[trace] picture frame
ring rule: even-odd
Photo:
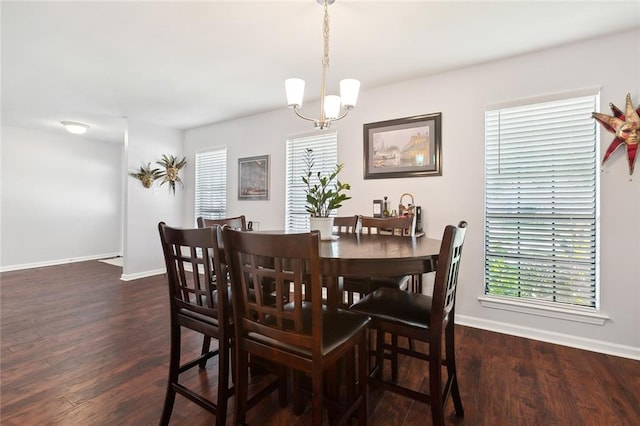
[[[270,159],[269,155],[256,156],[241,158],[238,159],[238,200],[269,200],[269,193],[270,169],[269,167]]]
[[[377,199],[378,200],[373,200],[373,217],[382,217],[383,215],[383,200]]]
[[[441,159],[441,112],[363,124],[363,131],[364,148],[363,152],[364,172],[364,179],[399,178],[438,176],[442,176]]]

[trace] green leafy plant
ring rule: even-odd
[[[331,211],[340,208],[343,202],[351,198],[343,192],[351,189],[350,184],[340,182],[337,178],[338,174],[342,171],[344,164],[337,164],[328,175],[324,175],[320,172],[314,172],[315,159],[312,149],[307,149],[304,158],[306,169],[305,174],[302,179],[306,186],[306,211],[313,217],[328,217]]]
[[[151,169],[150,162],[145,166],[141,166],[137,172],[128,173],[130,176],[140,180],[145,188],[150,188],[155,180],[162,176],[163,172],[157,168]]]
[[[181,161],[174,155],[169,156],[162,154],[162,160],[157,162],[165,168],[165,172],[161,172],[161,177],[164,178],[161,184],[169,183],[170,188],[175,195],[175,187],[177,182],[184,186],[182,181],[179,176],[179,170],[186,165],[186,156]]]

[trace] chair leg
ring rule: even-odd
[[[391,334],[391,360],[392,382],[397,383],[398,379],[398,336],[395,334]]]
[[[324,373],[324,381],[323,388],[327,398],[331,401],[338,401],[339,391],[339,381],[338,374],[339,376],[340,361],[347,361],[343,358],[336,363],[327,368]],[[328,407],[327,411],[328,413],[329,424],[335,424],[339,411],[332,407]],[[350,352],[345,355],[347,359],[351,357]],[[348,360],[345,366],[348,372]]]
[[[442,386],[442,373],[441,369],[442,363],[442,349],[440,339],[437,338],[430,342],[429,353],[429,379],[430,401],[432,416],[432,422],[434,426],[444,426],[444,406]]]
[[[375,375],[376,379],[381,380],[382,378],[382,373],[384,362],[384,332],[380,329],[378,329],[376,335],[376,353],[375,357],[376,359],[376,367]]]
[[[167,387],[160,423],[161,426],[168,426],[169,422],[175,401],[176,393],[173,389],[170,382]]]
[[[367,426],[368,410],[368,397],[369,399],[368,390],[368,376],[369,368],[368,364],[369,356],[368,352],[369,352],[367,340],[367,333],[358,345],[358,374],[359,394],[362,395],[362,400],[358,412],[358,426]]]
[[[301,415],[304,411],[305,406],[304,401],[301,394],[302,378],[303,376],[301,372],[294,370],[292,374],[292,388],[293,406],[294,414]]]
[[[347,401],[351,401],[355,398],[356,394],[356,384],[357,380],[356,375],[356,352],[354,347],[345,357],[346,358],[345,375],[345,381],[346,397]],[[358,362],[363,362],[359,360]]]
[[[231,373],[231,383],[235,385],[236,382],[237,384],[236,371],[237,371],[236,367],[237,357],[236,359],[235,341],[230,339],[229,343],[230,357],[230,361],[231,367],[230,365]]]
[[[236,369],[237,367],[236,378],[237,381],[235,386],[236,390],[235,397],[235,406],[233,424],[236,425],[244,425],[246,421],[248,386],[248,352],[241,350],[236,351],[237,356]]]
[[[203,341],[202,347],[201,354],[204,355],[209,352],[210,348],[211,337],[209,336],[204,336]],[[207,360],[205,359],[199,363],[199,368],[203,369],[206,368],[206,364]]]
[[[169,366],[169,370],[166,393],[160,423],[163,426],[168,425],[175,401],[176,393],[173,387],[173,383],[177,383],[179,374],[180,360],[181,330],[180,326],[175,324],[171,324],[171,342]]]
[[[279,404],[281,408],[285,408],[287,405],[287,377],[288,371],[285,366],[279,366],[277,371],[278,371],[279,382],[278,389]]]
[[[229,339],[220,337],[219,343],[220,347],[219,346],[218,360],[219,364],[218,373],[217,409],[216,412],[216,426],[224,426],[226,422],[227,412],[227,404],[229,396],[229,367],[230,363],[229,356]]]
[[[445,329],[445,355],[447,362],[447,368],[448,380],[452,381],[451,388],[451,394],[453,401],[456,414],[459,418],[464,416],[464,411],[458,387],[456,366],[454,338],[454,325],[451,321]]]
[[[320,369],[315,369],[312,373],[312,423],[311,421],[312,426],[322,426],[322,414],[323,390],[323,386],[324,372]]]

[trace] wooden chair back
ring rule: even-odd
[[[235,231],[226,227],[223,230],[225,253],[230,267],[232,291],[233,309],[238,345],[267,348],[270,342],[278,342],[277,346],[297,347],[318,355],[321,347],[322,325],[322,292],[319,257],[319,232],[299,234],[261,234]],[[264,281],[274,281],[275,303],[262,296],[261,288]],[[267,350],[264,357],[271,358],[274,353]]]
[[[465,238],[467,223],[462,220],[457,226],[449,225],[445,227],[437,264],[432,299],[431,312],[430,316],[431,322],[430,326],[434,333],[438,330],[446,326],[449,321],[453,321],[458,274],[462,251]]]
[[[353,216],[339,216],[334,218],[334,229],[338,234],[343,233],[356,233],[358,230],[359,215],[355,215]]]
[[[407,236],[415,236],[415,215],[408,215],[406,216],[383,218],[365,216],[361,216],[360,219],[361,233],[368,234],[385,234]]]
[[[181,310],[220,319],[230,318],[228,302],[226,273],[216,275],[215,271],[220,270],[224,267],[219,260],[221,256],[214,256],[214,251],[219,251],[218,226],[193,229],[181,229],[170,227],[161,221],[159,229],[167,272],[172,311],[176,309],[175,316]],[[217,300],[213,300],[212,295],[216,295]]]
[[[229,265],[231,280],[234,323],[236,332],[236,400],[234,424],[245,424],[247,406],[245,402],[248,386],[246,367],[248,358],[253,355],[268,362],[278,364],[284,369],[294,369],[292,378],[294,413],[301,414],[304,409],[300,391],[304,373],[311,377],[311,426],[323,425],[323,406],[331,407],[332,420],[337,424],[347,424],[357,411],[359,424],[366,424],[367,413],[366,404],[367,375],[368,371],[366,334],[369,317],[345,310],[326,308],[322,302],[322,283],[320,267],[320,235],[318,231],[299,234],[274,234],[242,232],[223,227],[225,255]],[[347,398],[339,403],[336,398],[340,394],[337,381],[325,376],[327,369],[336,372],[340,360],[344,360]],[[274,280],[275,303],[270,303],[259,291],[263,281]],[[352,358],[357,346],[357,361]],[[328,389],[324,390],[326,380]]]
[[[246,219],[244,215],[240,215],[242,216],[224,218],[220,219],[208,219],[201,217],[197,217],[197,224],[199,228],[206,227],[210,227],[216,225],[228,225],[230,228],[243,231],[247,231]]]
[[[221,426],[225,424],[228,400],[235,392],[229,381],[230,354],[233,340],[226,265],[222,263],[223,259],[219,237],[219,226],[190,229],[171,228],[161,221],[158,226],[165,261],[170,300],[171,347],[169,365],[169,378],[160,423],[168,426],[177,393],[194,402],[216,415],[216,426]],[[195,389],[181,384],[180,375],[195,367],[205,368],[207,360],[218,355],[218,372],[217,397],[215,401]],[[184,326],[203,335],[203,348],[200,356],[181,364],[181,330]],[[211,338],[218,339],[218,347],[214,350],[209,349]]]

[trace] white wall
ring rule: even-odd
[[[93,259],[118,255],[121,250],[122,202],[121,196],[122,174],[122,145],[92,139],[88,137],[53,133],[3,126],[2,131],[1,251],[0,267],[4,270],[18,269],[85,259]]]
[[[172,226],[182,226],[182,210],[185,198],[183,188],[177,183],[175,195],[169,190],[169,184],[160,185],[162,180],[156,180],[151,188],[145,188],[138,179],[128,177],[125,192],[126,205],[125,209],[124,250],[124,262],[122,279],[128,280],[164,271],[164,263],[157,226],[161,220]],[[139,121],[129,120],[127,134],[125,141],[127,171],[134,171],[150,162],[152,166],[163,167],[155,163],[161,160],[163,154],[169,156],[174,155],[182,158],[183,136],[181,131],[150,125]],[[180,173],[181,178],[187,173],[193,173],[193,160],[189,160]]]
[[[640,50],[628,48],[639,44],[640,30],[635,30],[601,38],[379,88],[367,88],[365,80],[358,106],[344,121],[333,124],[338,133],[339,159],[346,166],[340,180],[351,183],[353,199],[345,203],[339,214],[370,214],[373,200],[387,195],[394,205],[402,193],[409,192],[415,196],[416,204],[423,206],[426,234],[439,239],[444,225],[464,219],[469,223],[457,303],[458,322],[479,327],[632,357],[640,358],[640,314],[640,181],[637,169],[634,180],[629,179],[625,154],[618,151],[604,168],[601,177],[601,265],[601,312],[611,318],[601,326],[548,317],[486,308],[477,300],[483,293],[483,213],[484,109],[491,104],[599,87],[601,95],[600,112],[609,113],[608,102],[624,107],[625,95],[630,92],[636,108],[640,102]],[[228,146],[228,215],[246,214],[249,220],[261,221],[261,229],[282,229],[284,225],[285,138],[310,132],[312,125],[295,117],[285,106],[283,94],[283,109],[272,112],[186,131],[185,154],[190,158],[199,150],[220,145]],[[363,123],[442,111],[442,177],[371,180],[363,180]],[[271,154],[271,199],[267,201],[238,201],[237,196],[237,158],[263,154]],[[193,224],[193,170],[188,173],[184,215],[185,225]],[[603,131],[600,151],[604,153],[613,137]],[[304,113],[315,115],[317,105],[306,104]]]

